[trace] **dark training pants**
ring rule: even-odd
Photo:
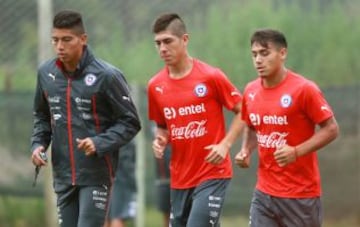
[[[168,181],[162,180],[164,181],[160,181],[156,182],[157,197],[156,203],[157,201],[157,207],[161,212],[166,213],[170,213],[171,206],[170,205],[170,183],[168,179]]]
[[[312,198],[298,199],[273,197],[258,190],[255,190],[253,196],[250,209],[250,227],[320,227],[322,222],[322,209],[320,197]]]
[[[120,149],[117,168],[111,192],[111,197],[109,204],[109,211],[108,215],[110,220],[115,219],[119,219],[126,220],[135,218],[136,214],[136,197],[137,189],[135,173],[136,169],[136,153],[135,144],[131,142],[126,145]]]
[[[55,184],[55,192],[57,195],[58,219],[59,225],[62,227],[102,227],[104,223],[105,219],[107,202],[108,202],[109,187],[105,185],[99,186],[75,186],[69,185]]]
[[[170,217],[171,227],[219,227],[220,223],[219,221],[225,197],[225,193],[231,179],[215,179],[213,180],[207,180],[194,188],[186,189],[171,189],[171,213]]]

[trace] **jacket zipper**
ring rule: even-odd
[[[72,185],[75,185],[76,181],[75,168],[74,151],[73,146],[72,124],[72,120],[71,101],[71,83],[72,81],[69,77],[68,80],[68,84],[66,92],[66,96],[67,104],[66,103],[67,110],[67,123],[68,135],[69,151],[70,157],[71,171],[72,181]]]

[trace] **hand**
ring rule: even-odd
[[[76,140],[77,144],[77,148],[80,150],[84,151],[86,156],[90,156],[96,154],[96,149],[95,145],[92,140],[88,137],[84,139],[81,139],[77,138]]]
[[[297,157],[296,151],[295,147],[287,146],[289,145],[284,145],[276,150],[273,155],[277,163],[280,167],[283,167],[290,163],[295,162]]]
[[[154,154],[155,157],[160,159],[163,158],[164,152],[165,149],[168,142],[166,137],[159,135],[157,135],[153,141],[152,146]]]
[[[216,144],[206,146],[204,149],[209,150],[211,151],[209,153],[204,160],[212,164],[220,164],[225,159],[226,155],[229,151],[230,147],[227,145],[220,143],[215,145]]]
[[[241,168],[249,168],[250,166],[250,152],[245,149],[242,149],[236,154],[235,159],[235,164],[236,164]]]
[[[45,148],[42,146],[40,146],[36,148],[33,152],[31,157],[32,161],[32,163],[36,166],[44,166],[48,163],[46,161],[41,158],[40,153],[41,152],[45,152]]]

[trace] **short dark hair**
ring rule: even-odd
[[[161,15],[154,21],[153,28],[152,30],[154,34],[164,31],[168,29],[169,30],[175,35],[179,37],[187,33],[185,24],[181,17],[178,14],[174,13],[166,13]]]
[[[56,14],[53,20],[53,28],[62,29],[70,29],[74,30],[77,34],[83,34],[85,33],[85,29],[82,18],[81,14],[79,12],[72,10],[62,10]]]
[[[274,44],[276,46],[282,48],[287,48],[287,42],[285,37],[283,33],[277,30],[266,28],[264,29],[259,29],[254,32],[251,38],[251,40],[250,44],[253,45],[253,43],[257,42],[258,43],[264,47],[268,47],[268,45],[270,42]]]

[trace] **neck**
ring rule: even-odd
[[[189,56],[187,56],[184,58],[175,65],[168,66],[169,71],[169,75],[171,78],[178,79],[182,78],[188,75],[192,69],[193,65],[193,59]]]
[[[63,63],[64,68],[66,72],[75,72],[77,68],[77,64],[73,63]]]
[[[81,51],[77,53],[77,54],[73,59],[73,60],[65,62],[63,62],[63,64],[65,71],[70,72],[75,72],[82,57],[83,56],[85,47],[81,50]]]
[[[282,82],[285,78],[287,73],[287,69],[285,67],[281,67],[278,71],[271,76],[264,78],[263,79],[263,86],[267,88],[271,88],[276,86]]]

